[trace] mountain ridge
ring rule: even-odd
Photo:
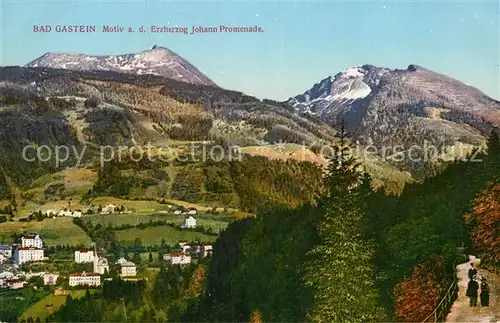
[[[44,96],[76,96],[85,97],[98,96],[102,102],[117,106],[124,111],[116,115],[116,108],[113,113],[118,121],[118,128],[125,127],[127,120],[136,120],[129,112],[145,114],[156,126],[130,130],[137,137],[159,136],[164,133],[174,137],[192,140],[206,139],[210,136],[224,137],[233,144],[248,146],[275,143],[279,141],[312,145],[316,142],[328,143],[341,120],[346,121],[350,139],[362,148],[377,147],[377,157],[413,174],[415,169],[426,168],[422,162],[405,161],[402,165],[393,158],[401,153],[391,152],[389,161],[379,151],[386,147],[403,146],[402,154],[408,154],[413,145],[418,145],[420,150],[417,155],[424,155],[423,146],[428,142],[440,150],[440,157],[457,157],[453,150],[458,147],[467,153],[485,144],[485,133],[500,124],[500,104],[480,91],[461,82],[413,63],[405,69],[390,69],[368,64],[349,67],[316,83],[312,88],[284,102],[257,99],[238,92],[225,90],[202,82],[194,76],[189,83],[182,77],[170,77],[173,70],[166,66],[167,76],[149,72],[140,67],[147,60],[165,65],[165,57],[173,59],[176,67],[189,63],[167,48],[155,45],[151,49],[121,56],[49,53],[28,64],[25,70],[12,70],[13,81],[23,88],[34,82]],[[105,122],[96,122],[100,114],[112,112],[86,111],[87,116],[95,124],[86,131],[100,131],[94,138],[102,138],[106,144],[111,139],[102,132]],[[133,137],[118,134],[119,141],[133,142]],[[136,87],[131,97],[125,90],[131,85]],[[182,102],[191,104],[182,111],[177,108]],[[138,102],[137,95],[150,97],[145,102]],[[187,74],[197,70],[193,65],[187,65]],[[79,64],[90,60],[98,63],[90,66]],[[117,65],[123,68],[105,69]],[[416,177],[426,177],[425,171]],[[120,85],[108,82],[125,82]],[[139,88],[144,86],[151,89],[146,90]]]
[[[48,52],[36,59],[24,65],[24,67],[40,67],[68,69],[72,70],[85,71],[101,70],[140,75],[145,74],[157,75],[192,84],[216,86],[218,85],[214,82],[191,63],[173,51],[163,46],[155,45],[150,49],[141,51],[136,53],[132,53],[116,55],[89,55],[81,53],[69,52]]]
[[[429,143],[445,155],[451,150],[460,149],[460,158],[469,153],[475,148],[484,146],[485,136],[494,128],[500,127],[500,102],[489,97],[478,89],[452,78],[412,63],[405,69],[390,69],[366,64],[359,66],[349,67],[338,73],[327,77],[316,83],[308,90],[289,99],[285,102],[293,107],[298,114],[314,116],[335,128],[342,120],[346,122],[352,140],[364,147],[373,146],[379,151],[386,148],[402,147],[403,153],[408,153],[413,146],[418,145],[419,156],[424,154],[424,145]]]

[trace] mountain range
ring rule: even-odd
[[[358,144],[357,156],[379,182],[406,181],[411,177],[422,178],[434,172],[435,166],[485,145],[485,137],[492,128],[500,126],[500,103],[476,89],[454,79],[415,65],[402,70],[394,70],[368,65],[350,67],[313,85],[310,89],[283,102],[257,99],[240,92],[222,89],[183,58],[166,48],[155,46],[139,53],[115,56],[92,56],[81,54],[48,53],[22,67],[0,67],[0,151],[4,152],[2,168],[5,174],[16,174],[9,179],[24,185],[37,176],[53,169],[26,169],[18,159],[26,142],[36,145],[142,145],[148,142],[160,145],[167,140],[181,140],[188,141],[209,140],[242,146],[249,152],[275,158],[301,158],[308,161],[323,162],[312,153],[320,146],[335,141],[341,120],[345,120],[350,141]],[[307,154],[276,151],[276,143],[306,144]],[[427,143],[438,148],[438,160],[417,160],[405,158],[425,155],[424,147]]]

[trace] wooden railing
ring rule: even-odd
[[[458,292],[458,282],[456,278],[455,278],[449,287],[446,293],[436,307],[433,312],[426,317],[422,322],[443,322],[447,315],[454,301],[456,300]]]

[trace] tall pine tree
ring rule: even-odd
[[[488,170],[493,173],[493,177],[500,178],[500,140],[499,135],[497,130],[492,130],[488,138],[487,143],[487,154],[485,163],[485,167],[490,169]]]
[[[359,322],[384,320],[383,313],[379,305],[379,296],[374,286],[374,274],[373,261],[374,249],[372,243],[366,241],[361,232],[363,225],[362,221],[366,208],[366,200],[372,192],[370,182],[370,178],[359,171],[359,165],[349,152],[346,140],[346,134],[342,123],[339,146],[334,146],[328,169],[328,173],[324,179],[325,192],[318,203],[325,215],[316,228],[322,242],[309,252],[310,259],[306,264],[304,276],[305,282],[313,291],[313,307],[308,314],[310,320],[318,322]]]

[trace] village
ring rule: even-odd
[[[93,248],[73,248],[74,257],[71,262],[83,270],[70,272],[63,275],[58,271],[37,270],[39,264],[50,263],[51,259],[46,256],[43,239],[39,233],[24,233],[15,243],[0,245],[0,289],[20,289],[33,286],[32,282],[36,281],[45,286],[59,287],[53,291],[59,295],[64,289],[93,288],[100,288],[104,279],[112,281],[111,272],[116,272],[118,277],[123,280],[138,280],[140,265],[124,256],[120,257],[112,262],[104,248],[99,249],[96,243],[92,242]],[[207,242],[190,242],[186,240],[178,240],[177,244],[170,247],[170,251],[161,255],[161,262],[172,266],[177,265],[186,266],[211,256],[212,252],[212,244]],[[121,206],[109,204],[103,207],[99,206],[92,206],[86,212],[65,208],[58,211],[54,210],[47,210],[43,215],[48,218],[69,217],[80,219],[83,215],[94,214],[123,214],[132,213]],[[169,213],[177,215],[185,215],[184,221],[179,227],[185,229],[197,229],[197,221],[194,215],[198,214],[195,208],[175,209]],[[37,215],[42,213],[38,210]]]
[[[71,287],[97,287],[101,286],[103,276],[107,276],[110,272],[110,267],[114,266],[118,271],[119,277],[124,280],[136,279],[138,271],[138,265],[123,257],[120,258],[110,265],[108,258],[104,254],[100,256],[94,244],[94,249],[79,249],[74,251],[74,263],[79,264],[92,264],[92,271],[74,272],[67,277],[63,277],[57,272],[27,272],[22,270],[23,264],[31,264],[44,262],[50,259],[44,256],[43,239],[37,233],[30,233],[21,237],[21,244],[0,245],[0,289],[17,289],[24,288],[32,278],[36,277],[43,280],[43,285],[58,285]],[[187,265],[212,255],[212,243],[190,243],[182,239],[172,251],[162,256],[165,263],[171,265]]]
[[[176,288],[185,289],[195,271],[207,268],[210,264],[213,247],[220,233],[235,219],[241,216],[240,212],[232,208],[209,206],[170,199],[141,200],[133,198],[98,197],[84,202],[73,196],[55,201],[51,200],[43,204],[20,202],[18,211],[15,216],[8,217],[0,234],[0,293],[3,298],[0,303],[4,315],[16,315],[20,321],[40,318],[42,322],[55,313],[66,304],[68,298],[81,299],[89,293],[98,301],[109,300],[110,294],[141,286],[141,297],[148,300],[168,284],[179,284]],[[171,294],[167,301],[174,301],[176,294]]]
[[[119,206],[114,204],[108,204],[104,206],[98,205],[92,205],[85,211],[71,207],[71,202],[68,202],[67,206],[57,210],[50,209],[45,211],[39,210],[30,211],[32,212],[28,218],[44,217],[47,218],[66,217],[75,218],[80,218],[84,215],[101,214],[101,215],[116,214],[129,214],[134,213],[130,210],[127,210],[124,205]],[[197,209],[192,207],[188,207],[186,208],[178,208],[174,210],[163,210],[158,212],[161,213],[166,214],[170,213],[176,215],[197,215]],[[168,208],[173,208],[173,205],[168,205],[167,204]]]

